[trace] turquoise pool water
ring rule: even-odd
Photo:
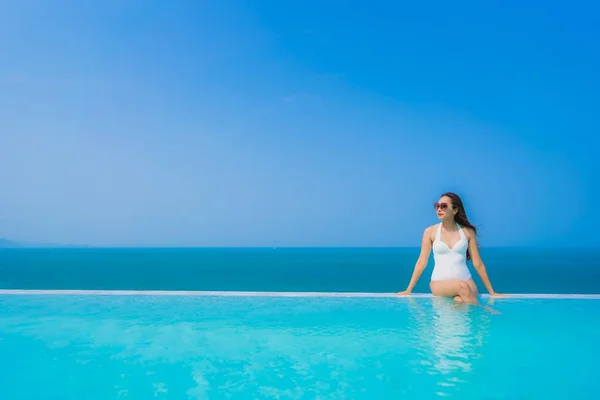
[[[0,398],[4,400],[39,399],[365,399],[393,398],[412,399],[458,398],[463,399],[597,399],[596,371],[600,328],[600,300],[580,299],[503,299],[489,305],[495,312],[429,297],[397,298],[216,296],[0,295]]]

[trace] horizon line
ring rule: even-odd
[[[0,295],[72,295],[95,296],[162,296],[229,297],[326,297],[349,298],[432,298],[437,297],[430,293],[414,293],[408,296],[399,296],[395,293],[357,292],[281,292],[259,291],[180,291],[146,290],[55,290],[0,289]],[[577,299],[600,300],[600,294],[583,294],[529,293],[504,293],[509,297],[493,299],[504,301],[514,299]],[[479,294],[484,298],[491,298],[490,294]]]
[[[420,249],[420,245],[283,245],[279,246],[275,245],[121,245],[117,244],[105,245],[46,244],[40,243],[26,243],[12,242],[10,246],[4,246],[0,245],[0,250],[3,249],[274,249],[272,250],[281,249]],[[543,245],[483,245],[479,244],[478,248],[497,249],[519,249],[524,250],[528,249],[565,250],[599,250],[600,246],[563,246],[559,247],[551,244]]]

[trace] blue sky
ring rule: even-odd
[[[22,241],[96,245],[279,246],[418,246],[424,226],[437,222],[431,205],[444,190],[462,194],[470,217],[480,228],[482,246],[597,246],[598,155],[598,121],[600,54],[596,50],[600,28],[593,18],[599,10],[593,3],[512,1],[499,4],[431,2],[419,4],[298,1],[121,1],[29,1],[0,3],[0,237]]]

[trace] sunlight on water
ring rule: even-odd
[[[593,336],[566,330],[546,331],[545,336],[528,336],[519,323],[548,325],[558,313],[577,325],[583,316],[598,316],[598,311],[587,302],[551,302],[516,300],[495,304],[503,313],[497,316],[482,309],[458,304],[442,299],[267,298],[90,296],[0,296],[0,357],[5,360],[2,373],[10,378],[0,382],[0,397],[4,399],[41,398],[82,399],[157,399],[298,398],[369,399],[396,396],[413,399],[446,397],[496,399],[512,398],[523,393],[551,398],[571,393],[557,381],[546,386],[524,385],[515,375],[527,370],[533,380],[562,379],[585,389],[584,377],[573,373],[574,369],[585,372],[586,358],[576,351],[562,352],[565,362],[580,366],[558,375],[552,367],[541,368],[551,346],[571,340],[575,347],[593,343]],[[542,329],[529,326],[529,332]]]

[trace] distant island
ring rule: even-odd
[[[38,243],[20,242],[7,239],[3,238],[0,238],[0,248],[36,248],[59,247],[76,247],[74,246],[64,245],[60,245],[48,243]]]
[[[0,248],[7,248],[22,247],[19,243],[6,239],[0,238]]]
[[[0,247],[22,247],[16,242],[11,241],[13,240],[4,239],[0,238]]]

